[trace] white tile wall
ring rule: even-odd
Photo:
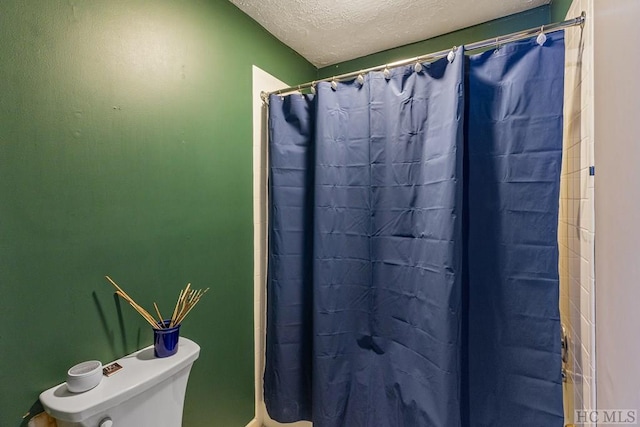
[[[593,0],[574,0],[566,19],[577,17],[584,11],[587,16],[584,28],[574,27],[567,29],[565,39],[566,49],[564,131],[564,152],[562,169],[559,224],[560,272],[560,303],[562,320],[567,330],[570,342],[569,353],[569,362],[567,367],[568,381],[565,385],[565,402],[566,424],[573,423],[573,409],[595,409],[595,329],[594,212],[594,177],[589,175],[589,167],[594,165],[593,70],[593,18]],[[591,423],[583,426],[591,427]]]

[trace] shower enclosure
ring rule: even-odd
[[[558,198],[562,143],[562,101],[564,70],[563,33],[551,33],[543,40],[528,39],[465,58],[460,50],[446,59],[367,74],[349,82],[319,84],[316,95],[270,97],[270,217],[265,400],[270,416],[280,421],[313,420],[318,426],[361,425],[562,425],[562,404],[557,255]]]

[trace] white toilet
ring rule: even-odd
[[[183,407],[189,373],[194,362],[199,357],[200,347],[189,339],[180,336],[177,354],[164,358],[154,358],[153,345],[117,360],[122,369],[108,377],[104,376],[97,387],[82,393],[70,393],[65,382],[41,393],[40,400],[47,413],[56,419],[58,427],[181,427]]]

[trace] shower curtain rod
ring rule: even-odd
[[[370,72],[383,70],[404,65],[420,62],[433,61],[445,57],[451,52],[455,52],[457,48],[455,45],[453,48],[414,57],[357,71],[317,80],[269,92],[261,92],[261,98],[266,104],[271,94],[283,95],[311,88],[312,92],[318,82],[330,82],[348,80]],[[537,33],[541,33],[558,30],[579,25],[583,27],[586,17],[584,10],[579,17],[563,21],[529,29],[464,45],[465,52],[496,47],[506,43],[520,40],[531,36]]]

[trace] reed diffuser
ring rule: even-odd
[[[190,282],[184,289],[180,291],[173,313],[170,319],[165,319],[161,314],[160,310],[155,302],[152,304],[159,319],[154,318],[150,313],[137,303],[112,279],[108,276],[104,276],[116,289],[116,294],[128,302],[154,329],[161,329],[172,328],[180,325],[206,292],[210,289],[209,288],[196,290],[191,288]]]

